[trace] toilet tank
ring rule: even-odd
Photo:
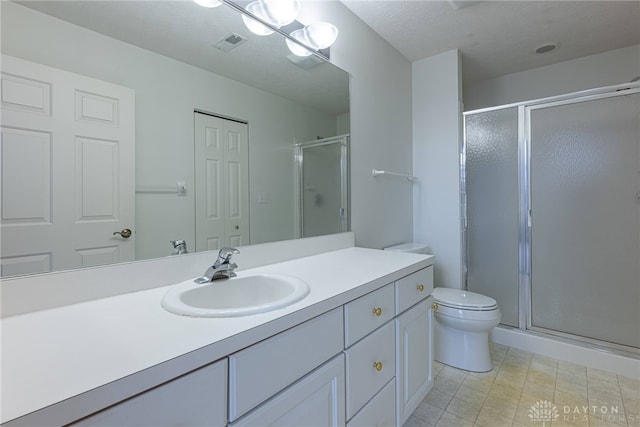
[[[397,245],[384,248],[384,250],[421,254],[432,255],[431,249],[428,245],[420,243],[413,242],[410,242]]]

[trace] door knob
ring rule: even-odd
[[[118,232],[118,231],[113,233],[113,235],[119,235],[123,238],[127,239],[127,238],[131,237],[132,233],[131,229],[125,228],[124,229]]]

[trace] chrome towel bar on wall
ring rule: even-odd
[[[415,176],[407,174],[399,173],[388,171],[382,170],[372,169],[372,177],[376,177],[380,175],[389,175],[401,177],[406,179],[410,182],[414,182],[418,180],[419,179]]]

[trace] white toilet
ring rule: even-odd
[[[433,290],[435,323],[434,340],[434,359],[444,364],[469,371],[482,372],[491,371],[492,363],[489,350],[489,333],[499,322],[501,318],[501,313],[494,299],[477,293],[456,289],[438,287]]]

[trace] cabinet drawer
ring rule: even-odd
[[[395,333],[394,322],[389,322],[344,352],[346,356],[347,378],[347,419],[349,419],[363,407],[395,374]]]
[[[371,332],[387,322],[394,316],[394,293],[393,284],[389,284],[382,288],[365,295],[349,303],[344,306],[345,324],[345,348],[349,347]]]
[[[233,421],[320,365],[341,351],[343,347],[343,318],[342,307],[333,310],[236,353],[229,357],[229,419]]]
[[[195,425],[226,426],[227,370],[227,359],[223,359],[184,375],[125,401],[81,420],[70,425],[74,427],[102,426],[106,427],[119,426],[160,426],[179,425],[184,426]]]
[[[429,266],[396,281],[395,286],[396,315],[398,315],[416,303],[430,295],[433,290],[433,266]]]
[[[359,413],[355,415],[347,425],[347,427],[395,427],[395,378],[388,382],[379,393],[371,399]]]
[[[340,354],[268,401],[235,423],[230,424],[230,427],[275,426],[291,427],[296,426],[316,426],[337,427],[345,425],[344,395],[344,356]]]

